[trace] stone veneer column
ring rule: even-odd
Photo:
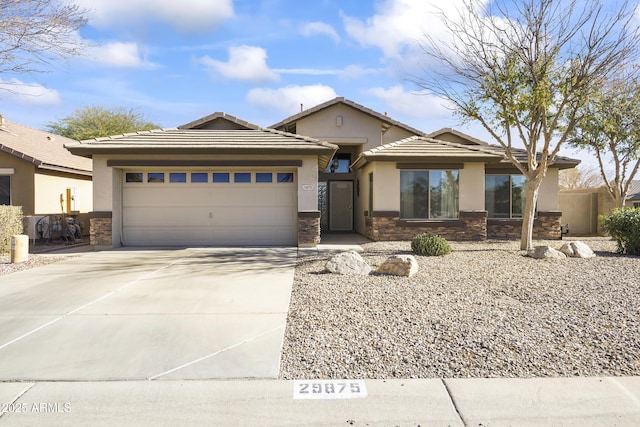
[[[556,211],[543,211],[537,213],[537,219],[534,224],[533,237],[539,239],[543,239],[558,240],[562,238],[561,221],[562,212]]]
[[[320,243],[320,211],[306,211],[304,212],[298,212],[298,247],[313,247]]]
[[[111,247],[113,245],[112,234],[112,212],[91,212],[90,225],[90,244],[94,246],[107,246]]]

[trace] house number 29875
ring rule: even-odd
[[[362,398],[367,396],[366,387],[363,380],[296,380],[294,383],[294,399],[339,399]]]

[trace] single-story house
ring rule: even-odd
[[[21,206],[25,216],[79,212],[91,212],[93,200],[92,171],[92,163],[90,159],[74,155],[65,149],[64,145],[74,142],[73,140],[9,121],[0,115],[0,205],[8,205]]]
[[[71,143],[66,146],[73,154],[93,158],[94,214],[92,221],[92,241],[99,246],[142,245],[285,245],[313,246],[320,242],[322,232],[356,232],[375,240],[408,239],[421,232],[430,231],[455,240],[481,240],[489,238],[517,238],[520,234],[525,179],[505,158],[503,150],[452,129],[445,129],[427,134],[349,100],[337,98],[303,111],[265,129],[224,113],[215,113],[179,127]],[[535,235],[542,238],[561,238],[558,204],[558,170],[576,166],[580,161],[561,157],[550,169],[540,190]]]

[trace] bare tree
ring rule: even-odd
[[[76,32],[86,23],[85,11],[72,3],[55,0],[0,0],[0,76],[44,71],[56,61],[82,54],[85,44]]]
[[[594,86],[633,58],[639,34],[633,20],[633,7],[626,2],[614,10],[610,4],[605,6],[598,0],[497,0],[490,2],[479,0],[464,0],[458,14],[442,14],[442,19],[448,31],[442,34],[425,35],[423,47],[431,63],[425,66],[425,74],[415,80],[419,86],[450,101],[461,120],[479,122],[505,150],[505,155],[528,181],[520,249],[531,249],[535,209],[539,189],[548,169],[580,119],[578,111],[591,94]],[[527,154],[526,160],[518,159],[516,153],[517,146],[523,146]]]
[[[559,171],[559,188],[566,190],[596,188],[602,186],[602,180],[600,172],[597,168],[576,167],[574,168],[567,169]]]
[[[579,110],[584,119],[575,127],[574,132],[570,140],[571,145],[594,152],[598,161],[600,173],[608,193],[614,201],[616,207],[623,208],[632,181],[640,167],[640,85],[636,68],[628,72],[622,71],[614,75],[613,79],[606,81],[590,99]],[[613,169],[608,171],[607,164],[612,164]]]

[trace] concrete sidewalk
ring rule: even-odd
[[[170,425],[259,426],[497,426],[640,426],[640,377],[622,377],[617,378],[482,379],[365,380],[361,398],[343,399],[327,399],[330,395],[325,394],[319,399],[297,399],[294,391],[300,391],[301,384],[290,381],[265,380],[231,381],[168,381],[0,383],[1,424],[8,426],[45,425],[72,426],[82,425],[161,426]]]

